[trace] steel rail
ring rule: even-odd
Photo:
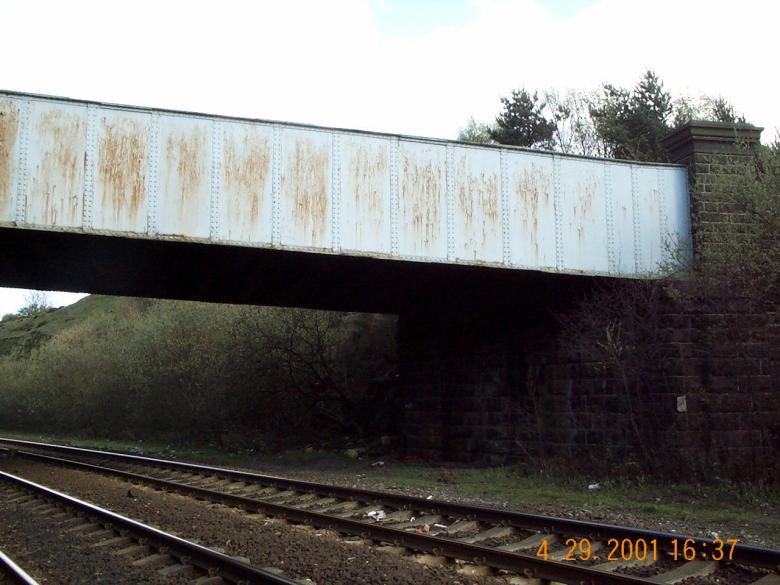
[[[152,547],[169,551],[174,557],[208,572],[216,568],[222,578],[238,583],[251,583],[277,585],[296,585],[295,581],[282,577],[237,560],[227,555],[154,528],[77,498],[17,476],[0,471],[0,479],[21,487],[27,491],[62,504],[102,523],[109,524],[120,530],[125,530],[143,539]]]
[[[277,488],[312,493],[325,497],[332,497],[386,505],[398,509],[407,509],[430,514],[439,514],[480,521],[495,525],[511,526],[520,529],[562,534],[604,541],[610,538],[637,540],[657,540],[659,550],[669,552],[686,540],[693,540],[698,548],[713,549],[713,539],[671,533],[541,515],[459,504],[433,499],[429,500],[417,497],[364,489],[336,486],[210,466],[97,450],[4,438],[0,437],[0,442],[20,446],[40,448],[46,450],[119,460],[146,466],[155,466],[258,483]],[[759,547],[751,545],[736,544],[731,561],[780,572],[780,550]]]
[[[479,565],[484,565],[517,573],[527,577],[583,585],[646,585],[652,582],[646,579],[599,570],[560,561],[545,560],[526,554],[504,551],[497,549],[389,527],[297,508],[203,488],[97,465],[39,454],[16,451],[17,456],[107,474],[205,500],[221,503],[251,512],[262,512],[275,517],[324,529],[328,529],[376,541],[442,556],[469,561]]]
[[[19,585],[38,585],[38,582],[36,581],[9,557],[0,550],[0,573],[10,579],[10,582]]]

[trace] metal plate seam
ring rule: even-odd
[[[338,252],[341,248],[341,192],[342,188],[341,181],[341,136],[337,133],[332,133],[332,162],[331,189],[332,193],[331,202],[331,213],[332,249]]]
[[[161,117],[159,113],[153,112],[150,117],[149,139],[150,145],[150,150],[147,171],[148,177],[146,183],[147,217],[147,231],[148,235],[153,236],[157,234],[158,229],[157,214],[158,184],[159,160],[161,149],[160,141],[161,137],[160,127]]]
[[[639,192],[637,170],[635,166],[631,165],[632,212],[634,243],[634,255],[635,273],[640,274],[643,269],[643,259],[641,247],[642,240],[640,231],[641,227]]]
[[[556,267],[559,271],[563,269],[563,259],[564,255],[562,221],[562,198],[561,175],[561,161],[559,156],[553,155],[554,214],[555,220],[555,245]]]
[[[507,170],[507,153],[503,148],[500,152],[499,166],[500,178],[500,185],[502,232],[502,249],[503,263],[506,267],[511,265],[511,240],[510,219],[511,211],[509,201],[509,180]]]
[[[28,154],[30,127],[30,120],[32,104],[30,100],[23,100],[20,105],[19,149],[17,155],[17,167],[18,171],[15,201],[14,219],[17,224],[24,224],[26,221],[26,207],[27,191],[29,171],[28,166]]]
[[[614,197],[612,181],[612,170],[610,164],[604,164],[604,183],[605,191],[606,213],[607,244],[608,266],[608,270],[610,274],[618,272],[617,259],[617,253],[615,243],[614,206]]]
[[[451,145],[447,145],[445,149],[445,171],[446,193],[446,223],[447,245],[447,259],[451,261],[455,258],[455,207],[454,164],[454,154]]]
[[[221,240],[221,215],[223,203],[222,200],[222,187],[224,156],[224,129],[222,123],[217,120],[213,120],[211,130],[211,158],[210,207],[210,240]]]
[[[391,256],[397,256],[399,252],[399,182],[398,178],[399,140],[394,138],[390,140],[390,204],[391,226]]]
[[[97,132],[97,127],[98,107],[90,103],[87,107],[86,130],[85,176],[84,181],[82,208],[82,229],[87,230],[91,230],[93,225],[94,193]]]
[[[281,127],[278,125],[274,125],[272,139],[272,244],[276,246],[280,245],[281,241],[280,219],[281,175]]]
[[[672,244],[669,240],[668,216],[665,177],[661,168],[656,170],[657,176],[658,202],[659,210],[659,224],[661,232],[660,236],[660,240],[662,248],[661,252],[672,252],[669,248]]]

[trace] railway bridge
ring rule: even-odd
[[[460,458],[495,454],[500,458],[514,450],[519,431],[533,426],[519,414],[533,385],[554,383],[543,374],[531,376],[528,355],[542,355],[547,362],[555,360],[556,315],[595,283],[607,279],[650,279],[674,263],[689,261],[697,200],[689,201],[689,176],[702,172],[697,153],[731,148],[735,129],[706,123],[684,128],[671,139],[672,158],[686,165],[650,164],[572,156],[507,147],[105,104],[0,91],[0,286],[399,314],[400,384],[406,394],[406,424],[410,451]],[[568,373],[556,381],[555,409],[567,412],[578,409],[579,391]],[[757,142],[760,129],[742,128],[740,137]]]
[[[643,164],[560,155],[513,148],[120,106],[0,92],[0,222],[3,260],[0,275],[2,285],[206,300],[395,312],[419,301],[420,285],[435,283],[433,294],[449,297],[465,284],[514,297],[518,283],[538,274],[643,278],[656,272],[671,247],[690,241],[686,169],[680,166]]]

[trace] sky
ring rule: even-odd
[[[500,109],[500,98],[519,88],[593,90],[605,82],[631,87],[647,68],[653,68],[673,94],[725,96],[753,123],[765,127],[764,140],[775,138],[780,126],[780,76],[775,71],[780,55],[776,34],[780,3],[773,0],[389,0],[140,0],[107,2],[103,0],[0,0],[0,13],[5,24],[0,40],[0,89],[136,105],[453,139],[469,118],[491,121]],[[0,314],[17,311],[24,303],[24,293],[0,288]],[[74,298],[52,295],[55,305],[67,303]]]

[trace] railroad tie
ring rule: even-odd
[[[656,576],[650,578],[650,581],[655,583],[670,584],[677,583],[687,578],[694,577],[702,577],[710,575],[715,571],[718,565],[718,561],[693,560],[671,570]]]
[[[532,548],[537,549],[546,540],[548,547],[559,542],[560,540],[560,536],[556,534],[538,533],[539,534],[534,534],[522,540],[497,547],[499,550],[503,550],[509,552],[515,552]]]

